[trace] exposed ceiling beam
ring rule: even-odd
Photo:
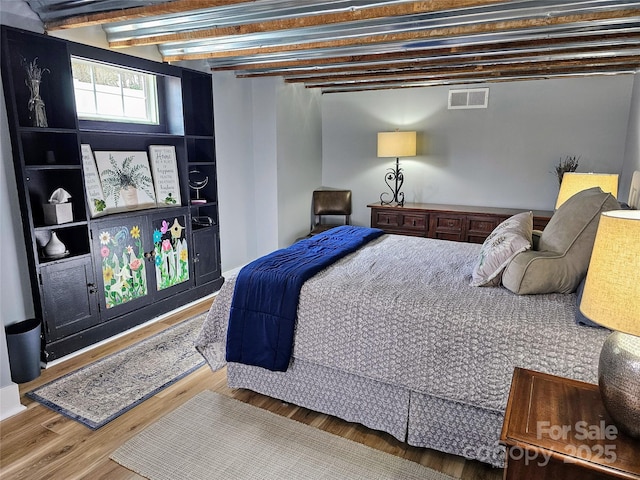
[[[341,9],[337,12],[308,14],[291,18],[286,18],[203,29],[196,29],[157,35],[139,36],[124,40],[109,41],[110,48],[117,48],[156,44],[168,42],[180,42],[211,38],[286,30],[330,25],[334,24],[429,13],[503,3],[505,0],[431,0],[415,2],[392,4],[380,6],[376,5],[364,8]]]
[[[334,84],[318,85],[305,85],[306,88],[317,88],[321,90],[323,94],[330,93],[352,92],[389,89],[414,88],[420,88],[437,86],[478,85],[486,85],[494,83],[524,81],[543,80],[558,78],[585,77],[600,76],[608,76],[633,73],[633,70],[616,70],[614,71],[588,72],[546,73],[542,74],[521,76],[519,75],[507,76],[499,78],[469,78],[457,79],[425,80],[393,82],[387,82],[379,84],[375,83]]]
[[[608,58],[587,60],[525,61],[499,65],[493,64],[450,67],[452,66],[425,66],[418,68],[400,71],[388,72],[382,71],[360,72],[348,72],[341,74],[310,74],[299,76],[285,76],[285,81],[289,83],[324,83],[329,82],[333,83],[366,81],[405,80],[463,77],[477,77],[481,75],[487,77],[499,77],[512,74],[516,72],[520,74],[535,75],[545,72],[564,71],[564,72],[575,71],[616,70],[634,68],[640,63],[640,55],[612,59]]]
[[[172,1],[169,0],[165,3],[158,4],[141,7],[127,8],[97,13],[80,15],[46,22],[45,27],[46,31],[53,31],[61,29],[66,29],[98,25],[115,22],[127,21],[149,17],[173,14],[184,13],[194,10],[224,6],[231,4],[250,3],[256,2],[253,0],[176,0]]]
[[[434,65],[455,66],[460,64],[507,63],[528,58],[534,60],[539,58],[550,59],[577,58],[598,58],[609,57],[614,58],[630,54],[637,55],[640,50],[640,36],[636,36],[638,43],[626,45],[615,45],[581,46],[572,48],[560,47],[554,47],[547,45],[530,45],[526,48],[496,51],[490,50],[482,52],[472,51],[467,53],[444,51],[436,52],[432,51],[423,56],[418,52],[405,53],[401,55],[382,55],[374,59],[352,60],[348,62],[316,63],[312,61],[302,61],[292,62],[285,66],[272,66],[260,68],[235,66],[233,70],[238,70],[238,77],[278,76],[283,75],[302,75],[310,73],[333,73],[367,71],[373,69],[394,70],[418,67],[423,64]]]
[[[443,74],[427,74],[404,78],[374,78],[357,80],[346,78],[333,78],[321,80],[309,80],[302,82],[307,88],[327,88],[354,87],[369,88],[373,86],[380,88],[394,88],[405,84],[409,86],[423,86],[427,83],[433,85],[488,83],[515,79],[522,80],[548,78],[560,76],[565,76],[630,73],[636,68],[635,64],[595,66],[587,68],[579,66],[557,68],[551,67],[536,69],[521,69],[486,71],[476,73],[470,72]]]
[[[640,8],[622,10],[595,12],[554,17],[550,16],[535,18],[522,19],[461,25],[453,27],[435,28],[425,30],[385,33],[375,35],[357,36],[326,41],[320,41],[305,43],[295,43],[280,45],[267,45],[263,47],[241,48],[233,48],[232,44],[221,50],[186,53],[164,53],[187,49],[187,44],[181,44],[177,46],[166,46],[161,52],[165,61],[195,60],[213,58],[221,58],[241,55],[243,56],[313,49],[346,47],[356,45],[379,44],[391,42],[406,42],[466,35],[474,35],[499,32],[524,30],[536,27],[544,27],[573,24],[582,24],[586,25],[590,22],[636,18],[640,19]]]

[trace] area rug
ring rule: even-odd
[[[184,321],[120,351],[48,383],[27,393],[27,396],[64,415],[80,422],[92,429],[99,428],[205,364],[203,357],[195,350],[194,341],[207,314],[202,314]]]
[[[203,391],[119,447],[110,458],[138,474],[152,480],[194,479],[275,480],[357,479],[452,480],[452,478],[416,463],[363,445],[210,391]]]

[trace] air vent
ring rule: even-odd
[[[488,100],[489,88],[480,88],[476,89],[453,89],[449,90],[448,105],[448,109],[470,109],[487,108],[488,104]]]

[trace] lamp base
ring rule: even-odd
[[[635,438],[640,438],[640,337],[615,331],[606,339],[601,352],[599,362],[599,387],[605,407],[619,429]]]

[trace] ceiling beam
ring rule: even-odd
[[[523,69],[501,70],[477,73],[471,72],[426,75],[417,75],[413,77],[381,79],[363,79],[359,80],[349,79],[343,79],[295,82],[288,83],[302,83],[309,88],[339,88],[347,86],[386,86],[390,88],[400,84],[413,84],[430,82],[467,84],[476,83],[489,83],[493,81],[517,79],[528,79],[558,76],[628,73],[633,72],[636,66],[635,64],[620,64],[589,67],[575,66],[564,66],[560,68],[549,67],[536,69]]]
[[[195,60],[213,58],[224,58],[236,56],[244,56],[325,48],[335,48],[359,45],[366,45],[393,42],[404,42],[467,35],[474,35],[507,31],[525,30],[530,28],[600,21],[635,17],[640,18],[640,8],[611,11],[593,12],[554,17],[522,19],[463,25],[417,31],[377,34],[360,37],[343,38],[334,40],[259,47],[233,49],[229,48],[222,51],[176,54],[163,56],[163,61]]]
[[[342,23],[429,13],[448,10],[477,7],[494,4],[504,3],[504,0],[430,0],[415,2],[353,9],[330,13],[310,14],[302,16],[222,27],[170,33],[109,42],[110,48],[117,48],[157,44],[168,42],[177,42],[238,35],[243,35],[312,27]]]
[[[334,73],[355,73],[363,71],[395,71],[421,68],[425,66],[456,66],[462,63],[466,65],[506,63],[528,59],[536,61],[566,57],[571,57],[585,60],[589,58],[601,58],[606,57],[612,60],[622,57],[630,50],[633,55],[640,51],[640,44],[621,47],[614,47],[610,46],[556,49],[552,50],[538,47],[525,52],[520,51],[488,53],[484,55],[477,54],[449,56],[439,56],[435,55],[422,57],[412,54],[408,60],[380,59],[375,62],[354,62],[350,64],[336,64],[328,66],[318,66],[308,63],[305,68],[273,69],[239,71],[236,75],[240,78],[246,78],[266,76],[291,76],[316,75]]]
[[[535,75],[523,76],[516,75],[497,78],[477,78],[430,80],[416,81],[386,82],[381,84],[371,83],[360,83],[337,85],[314,86],[305,85],[306,88],[318,88],[324,94],[347,92],[369,91],[408,88],[421,88],[439,86],[454,87],[452,86],[486,85],[497,83],[522,81],[543,80],[558,78],[570,78],[600,76],[609,76],[632,73],[632,71],[626,70],[619,70],[611,71],[587,72],[547,73]]]
[[[640,55],[612,58],[579,60],[539,61],[531,60],[498,65],[468,66],[444,66],[424,67],[403,71],[387,72],[383,71],[361,72],[351,72],[338,75],[326,75],[284,76],[285,82],[290,83],[308,83],[312,82],[331,83],[337,83],[379,80],[397,80],[421,78],[443,78],[480,75],[488,77],[502,76],[516,72],[524,74],[539,74],[543,72],[559,71],[563,72],[576,70],[585,71],[612,68],[636,68],[640,66]]]
[[[109,23],[127,21],[149,17],[166,15],[184,13],[194,10],[227,6],[231,4],[235,4],[246,3],[250,4],[255,2],[255,0],[177,0],[171,1],[169,0],[165,3],[155,4],[142,7],[124,8],[122,9],[75,16],[58,20],[50,21],[45,24],[45,30],[50,31],[99,25]]]
[[[610,33],[582,37],[578,39],[556,38],[549,38],[542,40],[510,41],[496,43],[478,44],[443,48],[419,49],[404,51],[355,55],[349,55],[315,58],[298,58],[294,60],[267,61],[254,57],[239,58],[237,64],[219,66],[215,65],[210,66],[212,71],[238,70],[285,70],[300,67],[312,67],[327,68],[334,65],[350,65],[356,67],[360,64],[392,62],[412,58],[428,58],[449,56],[453,59],[473,55],[493,56],[523,50],[545,50],[554,51],[571,48],[579,49],[636,48],[640,43],[640,33]]]

